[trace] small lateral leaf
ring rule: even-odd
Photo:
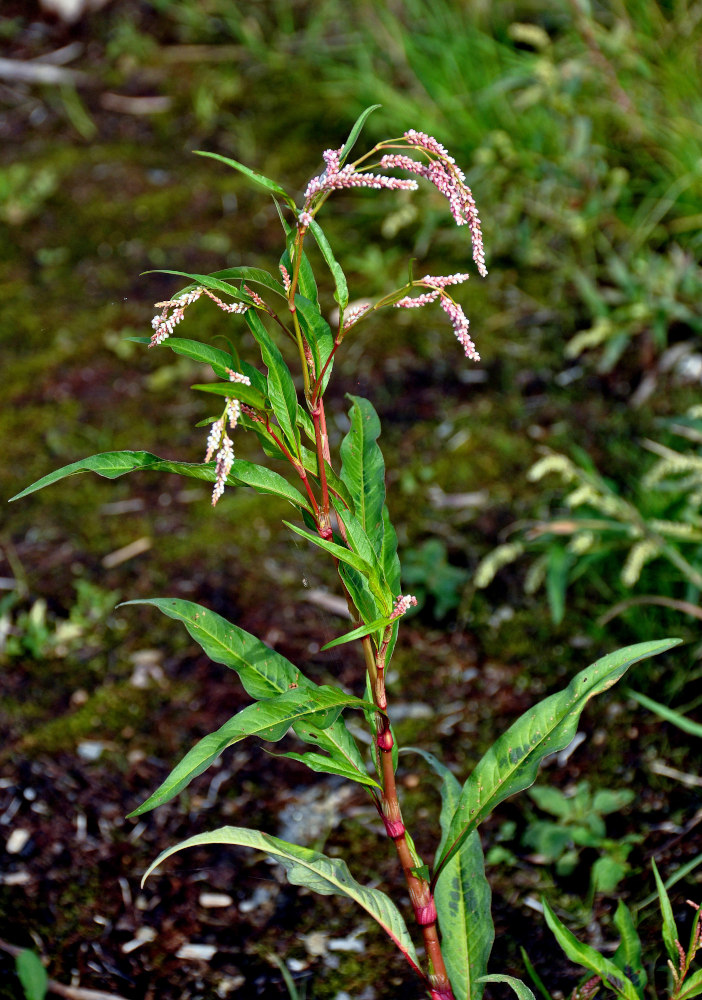
[[[325,651],[363,637],[377,631],[384,629],[391,622],[391,618],[379,618],[369,624],[361,626],[330,642],[321,647],[321,651]]]
[[[235,398],[258,410],[266,410],[266,397],[253,387],[239,382],[228,382],[222,383],[193,384],[189,387],[194,390],[205,392],[227,398]]]
[[[504,983],[510,986],[517,996],[519,1000],[536,1000],[532,991],[523,981],[511,976],[499,974],[491,974],[480,977],[480,983]]]
[[[686,978],[680,993],[676,995],[676,1000],[689,1000],[702,994],[702,969],[698,969],[690,976]]]
[[[563,951],[569,959],[602,979],[603,984],[625,1000],[639,1000],[638,994],[632,983],[613,962],[585,943],[579,941],[558,919],[546,900],[542,897],[545,920]]]
[[[334,297],[343,312],[349,302],[349,295],[347,283],[343,270],[334,257],[332,249],[322,229],[316,221],[312,220],[309,228],[335,281],[335,290]]]
[[[146,274],[153,273],[166,274],[188,278],[197,285],[201,285],[213,291],[228,295],[236,299],[249,305],[253,304],[250,296],[245,292],[222,280],[211,275],[185,272],[177,270],[165,269],[155,269],[155,270],[144,272]]]
[[[414,946],[402,916],[388,896],[378,890],[360,885],[351,875],[344,861],[330,858],[311,849],[298,846],[258,831],[234,827],[224,827],[215,831],[194,836],[162,852],[147,870],[142,879],[142,885],[158,865],[178,851],[191,847],[219,844],[250,847],[272,857],[285,868],[290,884],[304,886],[322,895],[339,895],[352,899],[377,921],[397,946],[415,971],[423,978]]]
[[[356,120],[346,141],[340,152],[340,165],[343,166],[368,118],[373,112],[381,107],[380,103],[367,107]]]
[[[463,841],[504,799],[530,786],[534,782],[542,759],[567,747],[575,734],[580,714],[589,700],[615,684],[633,664],[648,657],[662,653],[681,642],[677,638],[635,644],[607,655],[576,675],[566,688],[548,697],[520,717],[488,750],[464,785],[447,842],[437,867],[437,873],[460,846]]]
[[[381,787],[367,772],[359,771],[349,766],[346,762],[327,756],[311,752],[300,754],[293,752],[289,752],[279,756],[296,760],[304,764],[315,772],[336,775],[346,778],[360,784],[380,789]]]
[[[302,537],[328,552],[340,561],[345,563],[355,569],[366,578],[372,573],[371,567],[361,558],[357,554],[346,548],[331,541],[319,537],[289,522],[284,521],[287,527]]]
[[[306,720],[300,720],[294,724],[294,733],[304,742],[315,745],[319,750],[325,751],[338,763],[342,764],[358,775],[367,775],[364,759],[354,738],[348,730],[341,716],[333,725],[323,730],[316,727]],[[354,780],[359,780],[357,776]]]
[[[48,990],[48,975],[38,955],[29,949],[23,949],[17,955],[15,961],[16,972],[22,986],[26,1000],[43,1000]]]
[[[666,950],[670,959],[674,964],[676,968],[679,960],[679,954],[677,946],[678,933],[669,896],[659,873],[654,859],[652,859],[652,867],[657,888],[662,919],[662,936]]]
[[[295,202],[280,185],[256,171],[246,166],[235,160],[213,152],[198,150],[194,154],[217,160],[238,171],[257,184],[286,201],[291,207],[295,208]]]
[[[215,732],[204,737],[186,754],[156,791],[129,816],[138,816],[172,799],[215,761],[225,749],[250,736],[256,736],[268,742],[279,742],[297,720],[307,720],[321,729],[331,726],[345,707],[366,708],[365,702],[333,686],[309,686],[291,689],[273,698],[257,702],[238,713]]]

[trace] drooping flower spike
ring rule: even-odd
[[[429,290],[417,296],[406,296],[395,303],[395,308],[419,308],[437,301],[448,316],[453,326],[456,337],[463,348],[467,357],[474,361],[480,361],[480,356],[469,334],[469,321],[461,307],[445,290],[448,286],[459,284],[468,279],[468,274],[457,273],[449,276],[433,276],[427,275],[412,283],[416,287],[423,287]]]
[[[203,293],[210,298],[219,308],[228,313],[243,314],[251,307],[245,303],[226,303],[219,298],[210,290],[201,285],[192,290],[172,299],[156,303],[156,307],[162,310],[161,314],[153,317],[151,325],[154,332],[148,347],[152,347],[162,343],[170,336],[177,325],[182,321],[186,308],[200,298]]]

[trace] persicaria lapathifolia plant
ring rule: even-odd
[[[440,841],[432,872],[417,852],[403,821],[396,785],[397,749],[384,681],[402,617],[416,599],[401,593],[397,538],[385,501],[384,459],[377,443],[381,425],[370,402],[351,396],[350,427],[336,456],[331,455],[323,399],[340,346],[362,320],[382,307],[415,308],[436,302],[444,310],[468,359],[479,360],[463,310],[449,291],[469,277],[466,273],[418,278],[362,307],[350,309],[347,281],[316,218],[333,191],[357,187],[415,189],[417,176],[430,182],[448,199],[455,222],[470,229],[475,266],[486,275],[480,222],[466,178],[442,144],[415,130],[379,143],[354,162],[346,163],[371,108],[359,118],[342,148],[324,152],[325,170],[309,182],[300,208],[280,185],[228,158],[206,153],[243,173],[274,195],[285,236],[285,249],[276,268],[235,267],[208,275],[178,273],[194,282],[173,298],[158,304],[150,346],[165,344],[179,354],[210,365],[219,381],[193,387],[224,399],[223,411],[211,422],[203,464],[172,462],[141,451],[108,452],[74,463],[39,480],[19,497],[85,469],[112,478],[140,468],[174,472],[213,483],[213,505],[227,486],[245,486],[289,501],[299,522],[285,522],[291,530],[331,556],[355,626],[351,631],[327,644],[327,649],[354,641],[361,642],[367,676],[364,697],[311,681],[302,670],[252,635],[197,604],[167,597],[144,601],[182,624],[213,660],[235,670],[254,702],[195,745],[153,794],[131,815],[140,815],[173,798],[232,745],[251,735],[276,743],[291,729],[312,751],[286,754],[318,772],[344,777],[365,787],[397,852],[425,950],[421,959],[399,910],[385,893],[359,884],[342,861],[255,830],[232,826],[195,836],[161,853],[144,877],[171,854],[188,846],[222,843],[255,847],[280,861],[291,883],[354,899],[387,931],[434,1000],[480,1000],[486,980],[506,981],[523,997],[531,996],[524,984],[507,976],[485,976],[494,934],[478,827],[500,801],[533,783],[541,759],[568,746],[586,701],[618,680],[633,662],[668,649],[677,640],[643,643],[606,656],[515,722],[487,752],[464,784],[432,755],[419,750],[436,776],[442,799]],[[231,352],[172,335],[190,305],[205,294],[223,311],[241,316],[260,352],[263,370]],[[313,269],[303,248],[311,235],[333,279],[339,316],[333,330],[321,311]],[[270,464],[292,471],[292,481],[267,465],[236,459],[230,434],[237,425],[255,433]],[[342,716],[349,709],[361,710],[372,735],[372,774]],[[301,394],[279,345],[288,342],[299,370]],[[409,179],[377,172],[392,169],[415,175]]]

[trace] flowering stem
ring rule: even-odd
[[[318,512],[318,523],[321,537],[332,538],[332,532],[329,514],[330,506],[325,464],[325,450],[328,455],[328,447],[323,404],[320,399],[312,411],[316,442],[318,467],[321,490],[321,508]],[[324,430],[322,425],[324,422]]]
[[[306,471],[302,463],[297,461],[278,437],[271,428],[269,423],[266,421],[266,429],[272,439],[295,469],[302,481],[304,485],[312,506],[315,517],[319,521],[320,512],[318,504],[312,491]]]

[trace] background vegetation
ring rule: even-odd
[[[403,703],[402,733],[431,750],[439,733],[445,754],[464,775],[496,730],[602,650],[639,639],[681,634],[684,650],[637,669],[631,687],[693,723],[700,698],[700,442],[702,182],[702,6],[691,2],[369,2],[116,1],[70,24],[7,0],[0,21],[7,63],[0,82],[0,268],[2,299],[4,498],[51,469],[96,451],[138,446],[170,458],[200,458],[205,410],[185,389],[201,375],[190,363],[124,341],[148,331],[152,303],[177,289],[168,277],[139,273],[164,266],[196,272],[263,261],[279,244],[275,209],[240,177],[190,153],[200,147],[228,154],[299,190],[367,104],[384,105],[369,121],[369,140],[415,128],[436,134],[465,168],[482,217],[490,277],[471,281],[463,298],[484,363],[468,368],[439,314],[386,316],[358,330],[336,388],[339,435],[346,390],[369,396],[381,413],[392,517],[402,527],[406,583],[423,601],[399,655],[394,686]],[[25,945],[38,935],[54,976],[135,996],[285,995],[280,970],[265,955],[286,958],[314,997],[395,995],[404,972],[391,963],[383,994],[373,932],[364,928],[365,955],[311,937],[321,925],[346,943],[352,916],[307,899],[300,944],[290,896],[260,863],[243,871],[240,859],[160,883],[159,895],[137,896],[136,876],[162,842],[183,835],[189,803],[173,804],[137,830],[122,817],[170,766],[152,748],[190,744],[237,703],[238,691],[148,612],[115,608],[118,599],[168,593],[206,603],[283,650],[355,685],[361,665],[318,650],[339,628],[318,592],[333,587],[245,493],[228,494],[212,516],[206,491],[136,479],[108,484],[83,478],[6,510],[1,532],[0,719],[7,734],[0,760],[0,817],[6,850],[0,888],[0,937]],[[611,939],[616,894],[638,907],[652,890],[650,858],[676,883],[675,899],[697,898],[699,739],[617,690],[584,720],[582,743],[543,775],[571,804],[543,793],[505,808],[486,831],[499,932],[494,970],[520,972],[522,943],[550,989],[570,992],[578,975],[558,962],[534,905],[541,891],[592,944]],[[358,297],[384,291],[415,255],[424,274],[464,270],[470,249],[437,195],[357,194],[332,203],[324,225]],[[297,801],[266,801],[256,794],[260,769],[278,766],[259,751],[225,762],[214,781],[232,781],[227,809],[278,833],[280,810],[310,809],[303,770],[285,762]],[[378,853],[372,818],[342,796],[309,842]],[[574,836],[604,789],[617,792],[616,810],[602,809],[585,848]],[[408,760],[403,776],[409,808],[421,828],[420,764]],[[218,312],[196,305],[188,334],[204,339],[222,331]],[[527,475],[544,453],[565,455],[572,477]],[[176,957],[192,941],[213,941],[219,950],[208,964]],[[224,916],[200,904],[204,883],[233,896]],[[433,703],[416,700],[414,678],[434,672]],[[655,941],[655,912],[643,909],[641,929]],[[437,832],[425,829],[423,847],[429,853]],[[21,995],[7,978],[0,996]]]

